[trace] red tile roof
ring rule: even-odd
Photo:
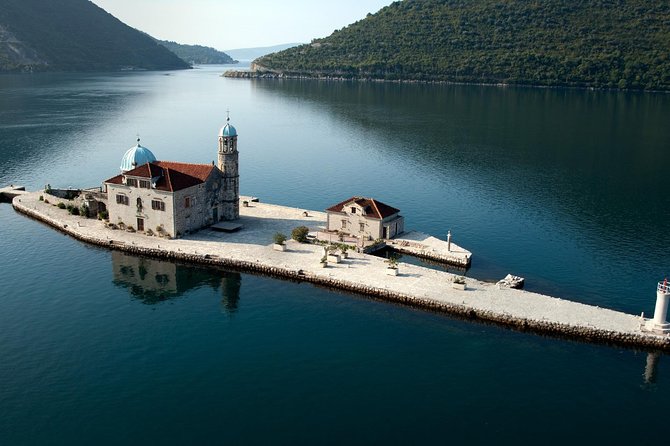
[[[211,164],[196,164],[165,161],[156,161],[156,162],[144,164],[122,174],[111,178],[105,181],[105,183],[118,184],[123,184],[123,176],[151,179],[159,177],[155,189],[160,190],[173,192],[204,183],[216,167]]]
[[[383,219],[398,213],[401,211],[374,199],[354,196],[326,209],[327,212],[334,212],[343,213],[346,206],[355,203],[362,207],[365,211],[366,217],[378,219]]]

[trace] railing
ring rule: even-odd
[[[667,279],[664,279],[664,281],[658,283],[657,290],[665,294],[670,294],[670,281],[669,283]]]

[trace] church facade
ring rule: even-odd
[[[138,143],[126,152],[122,160],[120,174],[103,182],[107,197],[107,208],[110,223],[132,228],[139,232],[156,232],[178,237],[224,220],[234,220],[239,218],[239,172],[236,129],[230,124],[229,120],[220,131],[218,138],[218,164],[197,164],[167,161],[158,161],[151,151]]]

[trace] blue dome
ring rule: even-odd
[[[219,133],[219,136],[224,137],[232,137],[237,136],[237,132],[235,128],[236,127],[234,127],[228,123],[223,127],[222,127]]]
[[[152,152],[147,148],[140,145],[138,140],[137,145],[127,150],[122,159],[121,167],[120,167],[123,172],[129,171],[141,165],[151,162],[155,162],[156,158]]]

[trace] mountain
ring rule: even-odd
[[[198,45],[191,45],[181,44],[171,41],[166,41],[158,40],[158,42],[187,63],[202,64],[233,64],[238,62],[231,57],[230,55],[210,47]]]
[[[300,45],[300,43],[289,43],[272,46],[264,47],[246,48],[226,50],[225,52],[232,57],[242,61],[250,61],[269,54],[280,51]]]
[[[252,65],[262,75],[363,78],[557,86],[670,90],[670,3],[666,0],[476,0],[407,0],[396,2],[361,20],[312,43],[262,57]]]
[[[145,34],[126,25],[88,0],[0,0],[0,71],[42,71],[46,70],[67,71],[95,71],[129,69],[182,69],[190,66]]]

